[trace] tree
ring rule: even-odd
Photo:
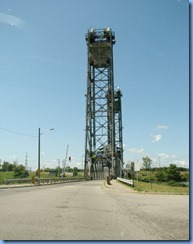
[[[74,167],[73,172],[73,176],[77,176],[78,174],[78,168],[76,167]]]
[[[165,166],[164,168],[158,169],[155,174],[156,177],[158,182],[162,182],[167,181],[167,169]]]
[[[49,172],[50,171],[50,167],[49,169],[48,167],[44,169],[44,172]]]
[[[151,164],[152,160],[150,157],[147,156],[142,158],[143,162],[143,165],[146,170],[149,170],[151,168]]]
[[[167,180],[170,181],[174,181],[178,182],[181,181],[181,177],[180,172],[175,164],[170,164],[170,165],[167,171]]]
[[[73,170],[70,166],[66,166],[65,171],[66,172],[73,172]]]
[[[9,171],[13,171],[15,166],[14,164],[9,164],[11,163],[7,162],[4,161],[2,165],[2,171],[5,172]]]
[[[16,166],[14,169],[14,178],[25,178],[29,176],[29,173],[28,172],[23,165],[18,165],[20,166]]]
[[[59,175],[57,176],[59,177],[62,171],[62,170],[59,165],[58,167],[57,165],[56,170],[57,173],[55,173]]]
[[[188,182],[189,180],[189,172],[183,172],[185,173],[181,174],[181,181],[183,181]]]

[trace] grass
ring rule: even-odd
[[[182,186],[170,186],[166,183],[152,183],[152,184],[145,182],[140,181],[136,182],[135,180],[135,185],[134,189],[141,192],[158,193],[176,194],[189,194],[189,186],[184,187]]]
[[[13,175],[13,171],[7,172],[1,172],[0,170],[0,184],[3,184],[4,179],[13,178],[14,178]]]

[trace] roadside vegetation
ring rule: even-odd
[[[150,192],[163,192],[179,194],[189,194],[189,169],[181,167],[177,167],[175,164],[171,164],[167,167],[151,168],[151,164],[152,160],[148,157],[144,157],[146,158],[143,158],[144,163],[143,164],[143,169],[142,169],[138,172],[133,172],[130,170],[126,170],[125,174],[126,178],[135,180],[134,181],[134,188],[139,191]]]
[[[151,182],[149,183],[141,181],[135,181],[135,184],[134,189],[140,192],[160,193],[175,194],[189,194],[189,186],[184,184],[175,185],[175,186],[168,185],[168,183],[164,182]]]
[[[12,165],[8,162],[3,162],[3,163],[0,168],[0,184],[3,184],[5,179],[18,179],[27,178],[32,179],[30,178],[38,176],[38,170],[34,171],[30,171],[26,170],[24,166],[20,164],[19,166],[15,161]],[[62,169],[59,167],[54,168],[56,169],[45,168],[47,169],[41,169],[40,172],[40,177],[43,178],[55,178],[62,177]],[[83,177],[83,170],[80,170],[76,167],[72,168],[68,167],[66,167],[65,177]]]

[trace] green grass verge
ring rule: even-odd
[[[3,184],[4,179],[13,178],[14,178],[13,175],[13,171],[7,172],[1,172],[0,170],[0,184]]]
[[[135,186],[132,188],[134,189],[141,192],[159,193],[176,194],[189,194],[189,186],[183,187],[185,186],[170,186],[166,183],[150,183],[139,181],[135,181]]]

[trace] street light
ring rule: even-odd
[[[40,136],[46,132],[50,130],[54,130],[54,128],[51,128],[47,130],[42,132],[43,133],[40,133],[40,129],[39,127],[38,134],[38,185],[40,185]]]

